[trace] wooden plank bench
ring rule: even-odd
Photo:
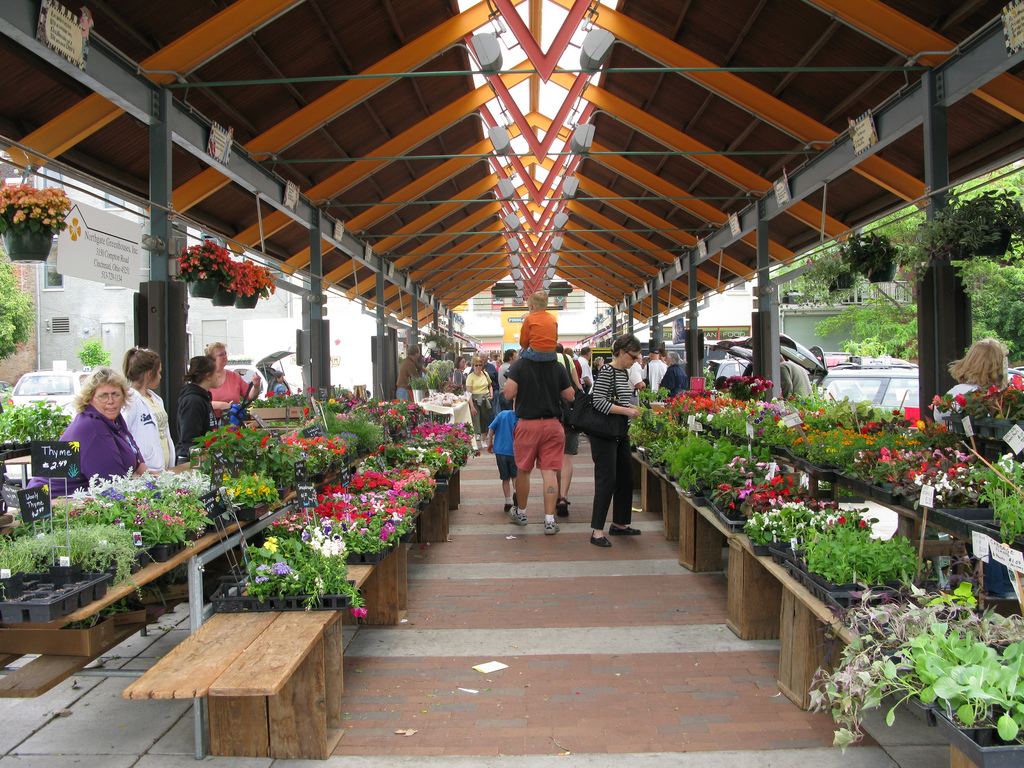
[[[123,698],[135,700],[156,699],[208,698],[211,753],[221,756],[247,756],[289,759],[326,759],[344,734],[341,725],[341,695],[344,689],[340,611],[297,612],[217,614],[124,690]]]

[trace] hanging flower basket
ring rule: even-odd
[[[254,294],[250,296],[246,296],[239,294],[235,301],[235,307],[239,309],[252,309],[256,307],[260,298],[259,294]]]
[[[217,278],[206,278],[193,281],[189,283],[189,295],[196,298],[205,298],[210,299],[217,293],[219,286],[219,282]]]
[[[234,306],[238,297],[237,293],[222,285],[218,285],[217,290],[211,298],[211,302],[213,306],[224,307]]]
[[[873,268],[867,275],[869,282],[875,284],[879,283],[894,282],[896,274],[896,263],[889,263],[889,264]]]
[[[0,186],[0,232],[6,252],[12,262],[40,262],[46,260],[52,247],[52,237],[68,227],[64,219],[71,207],[70,201],[62,189],[54,188],[36,189],[28,184]]]
[[[21,228],[17,230],[9,229],[2,235],[5,251],[12,262],[19,263],[46,262],[52,247],[52,235],[49,230],[34,232]]]

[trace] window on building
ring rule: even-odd
[[[45,265],[45,275],[43,283],[44,290],[63,290],[64,286],[63,279],[63,275],[59,273],[54,265],[49,263]]]

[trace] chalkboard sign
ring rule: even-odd
[[[304,459],[297,459],[294,464],[295,474],[295,480],[297,484],[308,479],[308,472],[306,462]]]
[[[208,517],[212,519],[223,513],[224,509],[220,498],[220,494],[218,490],[213,490],[200,497],[206,511]]]
[[[327,387],[319,387],[318,392],[318,399],[322,401],[326,401],[329,395],[329,391]]]
[[[31,441],[31,463],[33,475],[51,478],[66,478],[70,479],[79,477],[81,473],[80,456],[80,446],[79,442],[57,441]]]
[[[313,424],[301,430],[301,435],[305,438],[310,439],[326,437],[326,434],[324,428],[321,424]]]
[[[22,518],[25,522],[32,522],[47,519],[51,516],[51,510],[49,486],[45,485],[33,488],[21,490],[17,492]]]
[[[340,469],[338,477],[338,482],[341,486],[345,486],[349,483],[351,479],[352,471],[349,466],[345,466]]]
[[[20,501],[18,497],[18,492],[19,488],[5,484],[0,487],[0,493],[7,507],[13,509],[20,509]]]
[[[304,509],[312,509],[317,507],[318,503],[315,484],[309,481],[296,482],[296,492],[300,507]]]

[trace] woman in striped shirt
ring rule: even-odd
[[[595,470],[595,495],[592,514],[592,536],[590,542],[596,546],[610,547],[611,543],[605,535],[604,528],[609,507],[612,506],[612,523],[608,530],[610,535],[640,535],[640,530],[630,528],[633,490],[632,475],[632,460],[629,439],[625,436],[618,439],[606,439],[590,435],[590,441]],[[630,333],[615,339],[612,348],[612,362],[603,367],[596,378],[592,394],[594,408],[600,412],[625,421],[639,416],[638,409],[629,404],[634,392],[629,380],[628,369],[641,355],[641,343]]]

